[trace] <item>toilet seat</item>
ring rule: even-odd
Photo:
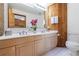
[[[66,47],[70,50],[72,55],[77,56],[75,55],[79,55],[78,52],[79,54],[78,50],[79,52],[79,43],[78,42],[70,41],[66,41]]]
[[[79,50],[79,43],[71,41],[66,41],[66,46],[71,49],[75,50]]]

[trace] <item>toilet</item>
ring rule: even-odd
[[[79,56],[79,35],[72,34],[68,36],[68,40],[66,42],[66,47],[70,50],[70,54],[73,56]]]

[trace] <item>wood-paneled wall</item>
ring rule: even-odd
[[[3,35],[4,31],[4,4],[2,3],[0,3],[0,36]]]
[[[12,9],[13,8],[8,8],[8,27],[11,28],[15,27],[15,23],[14,16]]]
[[[44,15],[46,15],[46,22],[47,20],[46,24],[47,28],[49,28],[51,30],[58,30],[60,36],[58,36],[58,45],[56,46],[63,47],[65,46],[65,43],[67,39],[67,4],[65,3],[57,3],[49,5],[48,10],[45,12],[48,13]],[[58,24],[51,24],[51,17],[53,17],[54,16],[58,16]]]
[[[67,4],[65,3],[61,3],[61,5],[60,3],[58,7],[59,7],[58,11],[59,9],[59,14],[58,12],[59,18],[59,20],[58,29],[60,37],[59,35],[58,39],[58,45],[57,46],[65,47],[65,45],[67,38]]]

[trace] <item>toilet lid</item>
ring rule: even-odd
[[[66,44],[67,48],[74,49],[75,50],[79,50],[79,43],[75,42],[73,42],[67,41]]]

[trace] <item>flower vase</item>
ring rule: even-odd
[[[36,31],[37,27],[36,25],[32,25],[32,28],[34,32]]]

